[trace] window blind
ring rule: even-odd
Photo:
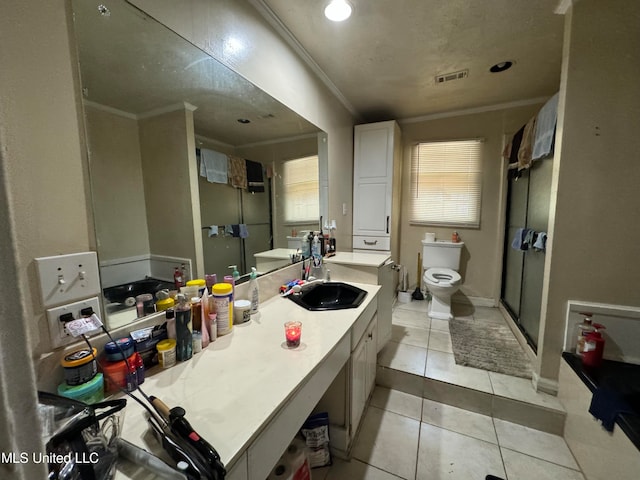
[[[284,162],[283,169],[284,221],[289,223],[300,222],[314,222],[318,220],[319,216],[319,177],[318,156],[310,156]]]
[[[472,140],[420,143],[412,148],[411,191],[411,204],[410,223],[458,226],[478,227],[480,222],[481,184],[481,139]]]

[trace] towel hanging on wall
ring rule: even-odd
[[[227,155],[208,149],[200,149],[200,176],[205,177],[211,183],[228,183],[228,159]]]
[[[229,156],[229,178],[233,187],[247,189],[247,173],[246,164],[245,160],[239,157],[235,156]]]
[[[536,123],[536,129],[533,146],[532,159],[536,160],[549,155],[553,150],[553,145],[555,138],[555,131],[557,119],[557,114],[559,93],[557,93],[548,100],[538,113]]]
[[[246,160],[247,183],[249,192],[264,192],[265,190],[263,172],[263,168],[261,163],[248,160]]]

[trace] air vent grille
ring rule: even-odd
[[[468,77],[468,69],[459,71],[448,73],[441,75],[435,76],[436,84],[440,84],[451,81],[463,79]]]

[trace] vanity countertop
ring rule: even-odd
[[[354,265],[378,268],[391,258],[390,254],[384,253],[377,253],[373,252],[369,253],[359,252],[336,252],[334,256],[325,258],[325,263],[335,263],[347,265]]]
[[[616,423],[625,433],[634,445],[640,450],[640,365],[632,364],[609,360],[604,360],[601,366],[596,368],[584,366],[580,357],[570,352],[563,352],[563,358],[588,388],[592,392],[601,387],[607,388],[616,392],[627,402],[634,412],[630,413],[619,413],[616,419]]]
[[[277,248],[271,250],[255,253],[253,257],[262,258],[270,258],[283,259],[290,260],[292,255],[296,254],[296,249],[282,248]]]
[[[215,447],[226,467],[231,467],[276,414],[313,373],[349,331],[362,312],[376,297],[380,286],[355,283],[369,294],[358,308],[321,312],[307,311],[288,299],[276,296],[261,304],[259,314],[245,324],[234,325],[232,333],[219,338],[200,353],[195,354],[192,359],[165,370],[151,369],[142,387],[146,394],[156,396],[170,407],[181,406],[186,410],[186,417],[196,431]],[[129,398],[126,407],[122,437],[132,443],[156,453],[161,451],[155,441],[147,443],[147,423],[141,406]],[[302,345],[296,349],[287,349],[284,345],[284,322],[295,319],[302,322]],[[115,475],[118,480],[139,477],[124,468]]]

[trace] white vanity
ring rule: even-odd
[[[358,308],[320,312],[307,311],[288,299],[276,296],[262,302],[258,316],[245,324],[235,326],[231,334],[221,337],[190,360],[148,376],[143,386],[146,393],[158,397],[170,407],[180,406],[186,409],[187,418],[197,431],[217,449],[229,472],[227,479],[264,480],[305,420],[318,404],[328,411],[335,435],[331,444],[338,450],[348,450],[375,380],[377,300],[379,285],[356,283],[358,287],[367,291],[367,296]],[[146,442],[148,426],[141,407],[130,399],[126,408],[123,436],[128,441],[159,454],[161,450],[155,441]],[[284,347],[284,322],[293,319],[302,321],[302,345],[295,350]],[[119,467],[116,479],[150,478],[137,467],[126,463]]]

